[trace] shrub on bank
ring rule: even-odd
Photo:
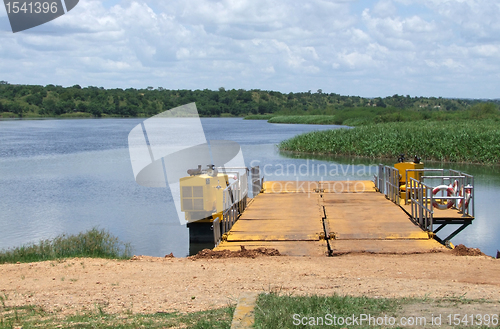
[[[130,258],[131,254],[130,245],[122,242],[104,229],[100,230],[93,228],[91,230],[75,235],[62,234],[50,240],[42,240],[37,243],[32,243],[11,249],[4,250],[0,251],[0,263],[32,262],[58,259],[63,258],[84,257],[122,259]]]

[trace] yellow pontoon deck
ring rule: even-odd
[[[263,192],[256,196],[215,250],[239,250],[241,246],[252,248],[264,247],[277,249],[284,255],[307,256],[331,255],[358,252],[393,253],[415,253],[446,248],[410,220],[409,216],[402,208],[390,201],[382,193],[376,193],[375,184],[370,181],[273,181],[264,183]]]

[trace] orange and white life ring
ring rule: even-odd
[[[450,208],[455,204],[454,199],[449,199],[447,203],[445,204],[441,204],[436,201],[438,199],[446,199],[445,197],[441,197],[437,196],[439,197],[433,199],[433,201],[432,205],[436,208],[441,210],[445,210]],[[433,195],[435,195],[440,191],[447,191],[447,195],[450,196],[455,196],[454,189],[451,187],[447,185],[439,185],[432,190]]]
[[[451,187],[453,189],[455,197],[457,194],[458,196],[459,190],[459,184],[458,180],[455,180],[452,185],[451,183],[449,187]]]
[[[464,188],[465,187],[462,187],[459,193],[459,196],[462,197],[464,196],[464,191],[465,189],[465,208],[463,209],[467,209],[470,202],[471,196],[471,188],[469,185]],[[464,199],[460,199],[458,203],[458,208],[461,212],[462,208],[463,202]]]

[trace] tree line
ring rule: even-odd
[[[173,90],[150,87],[142,89],[108,89],[92,86],[82,88],[78,85],[63,87],[50,84],[45,86],[35,85],[16,85],[0,80],[0,113],[4,117],[12,116],[23,117],[77,116],[148,117],[187,103],[196,102],[200,116],[238,116],[271,114],[290,115],[312,114],[317,115],[334,115],[340,111],[344,112],[358,108],[365,108],[401,110],[410,110],[418,112],[455,111],[465,110],[482,101],[471,99],[454,99],[430,97],[416,97],[397,95],[387,97],[367,98],[356,96],[346,96],[334,93],[323,93],[321,89],[314,92],[285,93],[255,89],[250,90],[236,89],[227,90],[222,87],[217,90]],[[490,101],[497,108],[500,103],[498,100]]]

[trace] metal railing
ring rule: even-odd
[[[434,219],[434,207],[435,205],[443,202],[443,200],[453,200],[453,207],[458,208],[457,205],[461,203],[461,207],[462,217],[473,217],[473,211],[469,212],[470,203],[466,208],[466,199],[467,197],[464,192],[462,195],[448,195],[448,192],[443,189],[435,193],[435,187],[413,178],[410,178],[406,193],[410,201],[411,215],[412,220],[418,224],[423,229],[427,231],[433,231]],[[437,179],[457,179],[465,179],[464,176],[432,176]],[[471,193],[471,200],[473,200],[473,186],[468,184],[465,188],[470,189]]]
[[[399,197],[400,199],[399,190],[399,183],[400,179],[399,170],[393,167],[387,166],[383,167],[384,187],[384,193],[387,198],[393,202],[399,205]]]
[[[223,214],[222,225],[223,232],[221,233],[224,234],[230,230],[236,221],[238,216],[238,211],[235,203],[231,208],[227,209]]]
[[[217,247],[226,233],[229,232],[237,220],[239,214],[238,207],[239,203],[235,203],[230,207],[222,212],[222,218],[218,217],[213,221],[213,230],[215,247]]]
[[[382,165],[384,164],[379,164],[378,169],[378,174],[374,175],[374,179],[375,187],[383,194],[394,203],[399,204],[399,178],[400,180],[399,170],[393,167]]]
[[[240,212],[242,212],[246,206],[246,201],[248,194],[248,181],[249,169],[245,167],[225,167],[221,168],[217,168],[226,174],[235,174],[235,181],[225,188],[223,192],[223,210],[227,209],[235,203],[241,203],[245,206],[239,208]],[[240,172],[244,169],[244,173]]]
[[[244,211],[247,205],[248,193],[248,168],[221,168],[226,173],[236,174],[236,180],[223,190],[223,208],[222,217],[217,217],[213,222],[213,226],[214,242],[216,247],[220,243],[226,233],[229,232],[232,227],[237,220],[239,215]],[[237,170],[242,170],[246,170],[243,174]]]
[[[241,197],[240,202],[240,210],[239,208],[240,213],[242,213],[246,207],[247,200],[248,194],[248,175],[246,174],[239,177],[241,178],[239,180],[240,184]]]
[[[454,206],[457,209],[462,213],[464,217],[474,217],[474,185],[473,187],[474,180],[473,176],[465,173],[453,170],[449,170],[452,175],[444,176],[422,176],[422,181],[436,180],[440,181],[438,185],[447,185],[452,186],[455,181],[459,182],[458,183],[458,195],[446,197],[448,199],[452,199],[456,200]],[[466,199],[469,198],[469,201],[467,205]],[[469,196],[466,194],[470,193]],[[435,199],[438,197],[434,197]],[[459,207],[462,209],[458,209]]]
[[[384,171],[384,167],[386,167],[382,164],[379,164],[378,167],[378,174],[374,176],[374,180],[375,186],[379,192],[384,194],[385,190],[384,189],[385,185],[384,180],[385,180]]]
[[[227,210],[229,208],[234,204],[238,202],[242,197],[238,179],[236,181],[232,183],[223,190],[223,211]]]
[[[408,173],[409,172],[415,172],[432,173],[434,172],[443,174],[444,173],[444,169],[407,169],[405,173],[405,182],[409,182]],[[408,204],[408,193],[406,193],[405,200],[405,204]],[[406,188],[408,191],[408,184],[405,185],[407,185]]]
[[[405,171],[406,190],[405,197],[405,204],[411,203],[412,213],[412,218],[416,221],[425,229],[432,228],[433,208],[432,206],[435,200],[443,201],[441,200],[453,200],[453,206],[463,214],[462,217],[474,217],[474,176],[456,170],[434,169],[409,169]],[[400,186],[400,177],[399,172],[396,168],[379,164],[378,169],[378,173],[374,177],[374,181],[376,188],[394,203],[399,204]],[[435,187],[441,185],[447,185],[452,186],[456,179],[458,183],[457,189],[461,192],[456,195],[445,196],[443,191],[435,195],[432,192]],[[420,172],[425,174],[421,176],[421,181],[410,176],[412,172]],[[431,175],[436,172],[439,175]]]
[[[420,181],[413,178],[410,178],[409,184],[407,184],[407,189],[406,194],[410,197],[411,205],[411,219],[419,225],[423,229],[432,231],[433,223],[433,216],[434,212],[432,204],[432,192],[429,199],[428,194],[433,188]]]
[[[470,202],[467,208],[465,206],[465,202],[462,203],[462,208],[461,210],[464,216],[470,216],[475,217],[474,186],[474,178],[472,175],[462,172],[454,170],[450,170],[450,173],[461,176],[465,177],[462,187],[461,187],[459,187],[461,192],[463,187],[465,188],[464,189],[462,193],[465,197],[465,189],[470,189]]]

